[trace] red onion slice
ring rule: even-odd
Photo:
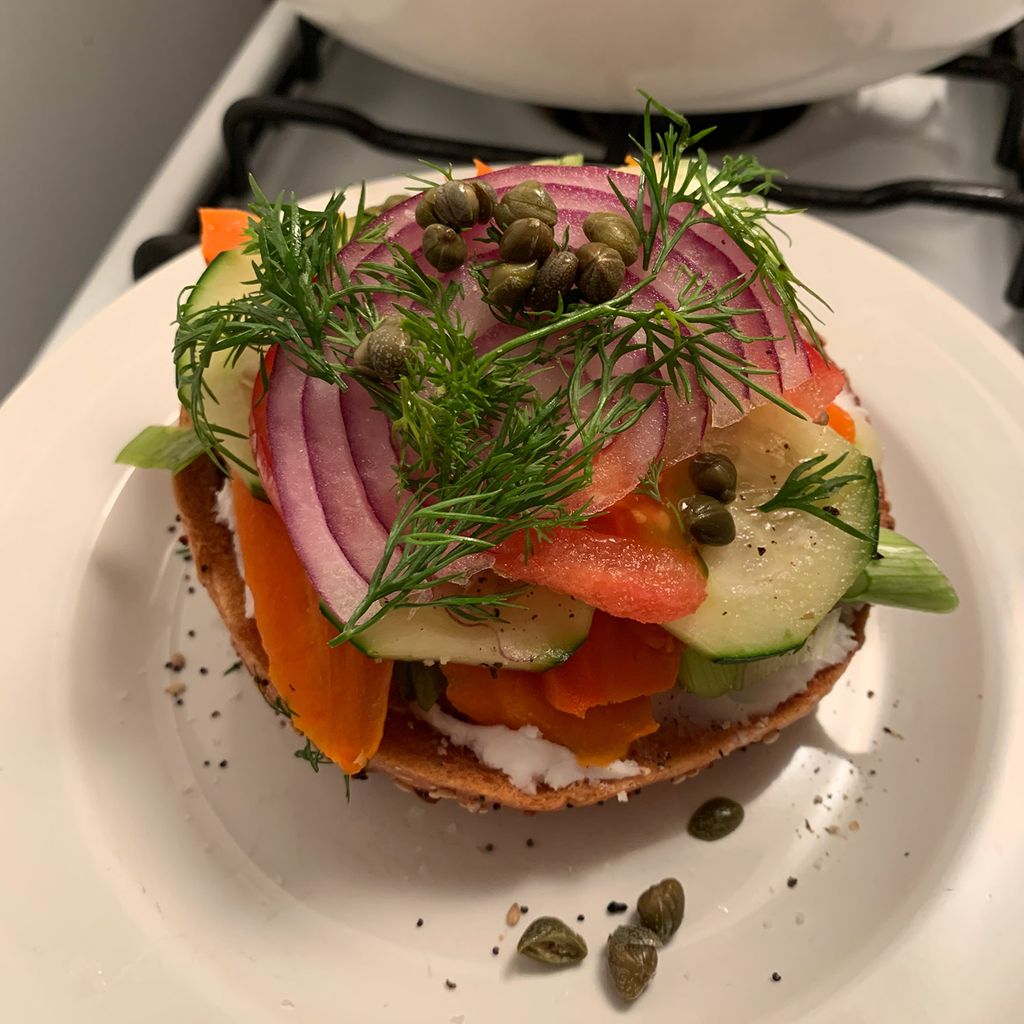
[[[307,378],[303,387],[301,406],[304,432],[310,469],[328,529],[352,566],[368,582],[383,555],[388,529],[377,516],[367,496],[365,481],[374,477],[374,472],[361,473],[354,460],[340,402],[342,394],[336,387],[320,379]],[[385,463],[384,475],[389,475],[390,463]]]
[[[366,593],[366,582],[382,556],[384,541],[399,509],[393,469],[397,459],[388,419],[373,407],[372,397],[356,384],[343,393],[308,378],[286,359],[279,359],[272,372],[267,414],[269,454],[281,513],[314,586],[339,618],[345,619]],[[671,464],[697,452],[706,428],[735,421],[765,399],[723,370],[704,366],[737,399],[735,403],[720,395],[710,402],[699,386],[693,367],[683,366],[691,391],[690,401],[667,389],[631,429],[615,437],[594,459],[591,483],[578,496],[596,513],[632,491],[659,455]],[[811,371],[804,345],[794,334],[781,308],[759,283],[753,283],[731,301],[734,306],[751,310],[734,317],[735,326],[757,341],[744,343],[723,332],[708,339],[726,352],[768,371],[756,379],[765,390],[783,393],[804,383]],[[542,182],[559,209],[558,239],[567,228],[569,245],[576,247],[586,242],[581,225],[589,212],[621,209],[611,181],[627,196],[636,195],[637,177],[597,167],[540,166],[499,170],[486,177],[499,195],[528,177]],[[633,297],[634,308],[647,308],[661,300],[674,307],[681,287],[694,275],[706,290],[717,290],[751,275],[753,267],[738,245],[712,220],[693,225],[665,261],[660,277]],[[481,354],[514,337],[519,329],[497,322],[466,266],[442,278],[457,281],[464,292],[456,307]],[[416,195],[380,216],[389,243],[407,248],[427,273],[437,274],[422,257],[422,231],[415,222]],[[389,263],[387,244],[354,242],[339,253],[339,267],[358,280],[366,280],[366,263]],[[482,228],[466,233],[472,260],[496,259],[496,250]],[[538,375],[536,383],[541,394],[558,385],[559,366]],[[633,287],[644,275],[638,263],[628,269],[623,288]],[[381,315],[393,306],[392,297],[380,295],[376,304]],[[635,365],[646,357],[636,352],[626,360]]]
[[[362,387],[355,383],[340,395],[340,408],[355,470],[365,489],[366,496],[376,518],[389,530],[398,514],[399,504],[393,469],[399,459],[393,441],[390,421],[384,414],[375,408],[372,396]]]
[[[267,441],[279,511],[300,560],[317,592],[339,617],[346,620],[367,592],[366,578],[355,568],[346,551],[359,547],[368,556],[375,550],[380,559],[379,522],[368,525],[365,517],[345,515],[344,522],[330,523],[309,453],[308,424],[303,414],[305,388],[321,383],[307,376],[287,358],[280,357],[275,360],[266,397]],[[362,489],[361,481],[352,474],[348,478],[340,471],[321,478],[323,486],[331,482],[343,490],[349,485]],[[347,538],[345,548],[338,542],[339,526],[341,535]],[[339,439],[335,438],[329,450],[336,452]],[[316,456],[322,475],[325,469]]]

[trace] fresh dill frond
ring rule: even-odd
[[[334,763],[324,754],[307,738],[304,747],[299,749],[294,752],[294,757],[298,759],[306,761],[312,768],[315,773],[318,773],[322,765]]]
[[[841,518],[838,510],[833,506],[821,504],[830,500],[834,494],[847,484],[866,479],[862,474],[842,474],[836,473],[848,454],[844,452],[831,461],[821,466],[828,456],[823,453],[801,462],[793,469],[774,497],[757,507],[761,511],[767,512],[787,508],[802,511],[854,537],[875,544],[873,539]]]
[[[212,364],[259,358],[258,374],[268,383],[264,355],[275,345],[307,374],[340,389],[364,386],[390,421],[399,455],[394,469],[400,508],[364,598],[343,623],[325,608],[338,630],[337,644],[350,639],[394,608],[432,603],[470,621],[514,605],[517,593],[455,594],[446,584],[463,582],[473,558],[515,535],[524,536],[527,555],[556,529],[582,527],[592,512],[574,500],[590,483],[595,456],[616,436],[634,426],[666,389],[689,400],[740,402],[733,388],[737,384],[799,416],[799,412],[761,381],[773,372],[745,357],[745,346],[768,339],[748,336],[736,323],[746,312],[741,299],[756,282],[780,305],[798,345],[797,324],[821,346],[800,294],[807,291],[791,273],[766,227],[769,210],[757,200],[771,189],[771,173],[751,158],[727,158],[716,172],[709,164],[686,120],[647,96],[636,193],[628,197],[613,177],[610,185],[641,236],[644,274],[636,284],[605,303],[560,302],[553,312],[493,309],[497,318],[518,328],[511,338],[478,355],[474,330],[461,317],[462,286],[425,273],[410,252],[386,239],[383,222],[372,220],[361,193],[356,216],[348,221],[341,214],[344,194],[334,195],[323,211],[304,210],[293,198],[269,200],[253,181],[252,225],[253,291],[238,300],[196,311],[188,310],[186,296],[179,305],[175,353],[179,393],[205,451],[221,461],[238,461],[224,442],[230,434],[218,425],[204,373]],[[734,241],[754,265],[750,274],[716,287],[695,272],[679,278],[672,300],[636,309],[635,297],[661,274],[672,251],[688,230],[710,218]],[[393,385],[356,371],[352,357],[361,339],[383,319],[382,305],[400,318],[417,356]],[[347,239],[376,248],[350,270],[336,255]],[[553,365],[563,366],[564,382],[540,390],[535,379]],[[668,128],[655,136],[651,126],[655,113],[668,118]],[[483,289],[487,282],[482,266],[469,268]],[[452,168],[432,168],[449,179]]]
[[[280,695],[277,695],[271,706],[276,713],[290,720],[297,715]]]
[[[652,462],[638,484],[636,490],[658,502],[663,502],[660,486],[660,478],[664,468],[664,459],[658,458]]]

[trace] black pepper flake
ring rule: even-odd
[[[782,977],[780,973],[774,970],[771,975],[771,980],[776,983],[781,981]]]
[[[219,763],[219,767],[223,769],[227,767],[228,763],[227,759],[222,759]]]
[[[193,594],[196,592],[195,587],[196,586],[190,585],[187,589],[187,590],[189,594]]]
[[[619,914],[624,913],[629,909],[628,904],[616,901],[610,901],[607,905],[606,909],[608,914]]]
[[[416,926],[417,928],[421,928],[424,924],[424,919],[422,918],[418,918],[416,922]]]
[[[491,950],[492,955],[494,956],[498,956],[500,951],[498,946],[493,946]]]
[[[221,712],[218,710],[213,710],[210,715],[211,718],[218,718],[221,716]]]
[[[175,700],[175,704],[178,706],[183,706],[184,702],[183,698],[178,696]]]
[[[758,555],[763,556],[766,552],[766,547],[758,545],[757,549]]]
[[[489,853],[494,851],[495,847],[494,842],[486,842],[480,849],[484,852]]]
[[[529,914],[529,907],[526,905],[520,905],[519,909],[521,914]]]
[[[527,838],[525,842],[526,846],[531,848],[535,846],[535,841],[531,838]]]
[[[457,988],[457,983],[449,979],[445,979],[445,985],[448,990],[453,990]]]
[[[168,534],[169,533],[174,533],[176,532],[176,528],[174,525],[170,525],[167,529]]]
[[[787,887],[791,889],[795,888],[798,884],[798,880],[795,876],[791,876],[787,878]]]
[[[579,914],[578,914],[576,918],[577,922],[583,922],[585,919],[585,915],[581,913]]]
[[[826,505],[828,506],[823,506],[823,510],[828,513],[834,517],[840,517],[840,510],[836,506],[830,505]]]
[[[193,639],[196,635],[196,631],[193,629],[189,629],[187,632],[187,636]]]
[[[875,692],[872,690],[868,690],[866,694],[866,696],[870,699],[871,699],[875,696]]]

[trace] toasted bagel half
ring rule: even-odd
[[[651,785],[690,776],[739,748],[776,737],[779,730],[812,712],[840,677],[863,642],[868,610],[864,605],[855,611],[851,622],[858,646],[842,660],[817,672],[804,689],[778,704],[771,712],[743,724],[733,723],[711,726],[675,721],[664,722],[656,733],[635,741],[627,756],[638,764],[642,774],[610,781],[580,781],[555,790],[541,786],[534,794],[517,789],[503,772],[481,763],[469,749],[449,743],[439,755],[439,733],[393,696],[382,743],[366,768],[389,774],[397,784],[431,800],[451,798],[473,811],[497,804],[528,811],[550,811],[592,804]],[[203,456],[174,478],[174,492],[199,576],[230,633],[236,651],[270,705],[277,697],[256,621],[246,614],[245,585],[239,570],[232,531],[217,517],[217,494],[225,479],[213,462]],[[893,525],[883,491],[881,507],[883,525]]]

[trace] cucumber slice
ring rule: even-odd
[[[732,692],[745,689],[764,680],[774,677],[785,671],[811,665],[828,665],[839,625],[839,611],[835,610],[826,616],[798,650],[780,655],[739,663],[715,662],[704,657],[691,648],[684,648],[680,660],[678,683],[680,687],[699,697],[716,698]]]
[[[725,547],[701,546],[708,569],[708,595],[696,612],[664,627],[707,658],[717,661],[748,661],[797,649],[856,579],[875,551],[875,543],[855,538],[801,511],[786,509],[765,513],[756,508],[773,496],[797,464],[824,452],[829,460],[846,453],[840,472],[863,477],[846,485],[829,499],[844,521],[877,540],[879,513],[877,481],[871,460],[828,428],[800,419],[773,405],[762,406],[732,426],[708,431],[704,448],[728,455],[737,466],[737,498],[729,507],[736,525],[736,540]]]
[[[243,465],[232,465],[253,493],[262,494],[263,490],[257,474],[252,470],[254,459],[248,435],[253,389],[260,365],[259,353],[254,350],[244,350],[236,359],[228,352],[216,355],[204,369],[202,377],[204,386],[208,390],[206,409],[212,425],[226,432],[221,435],[223,446]],[[218,255],[209,265],[193,289],[184,307],[186,317],[210,306],[223,304],[243,296],[253,289],[253,256],[237,250],[228,250]],[[178,376],[188,366],[188,357],[182,354],[177,363]],[[179,387],[179,397],[187,407],[187,397]]]
[[[500,619],[469,623],[436,606],[394,610],[353,638],[352,644],[371,657],[403,661],[449,662],[533,671],[541,671],[563,662],[581,645],[588,635],[594,609],[573,598],[538,586],[529,588],[514,599],[522,607],[505,609]],[[477,577],[466,593],[482,593],[501,584],[496,577],[485,574]]]

